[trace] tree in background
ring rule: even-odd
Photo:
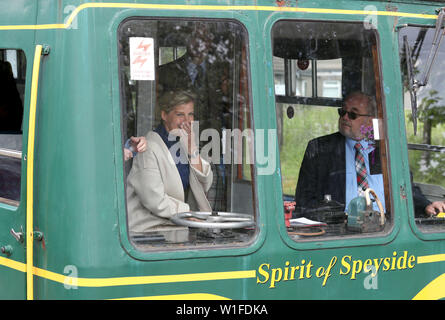
[[[409,137],[409,141],[429,145],[444,145],[445,136],[441,128],[445,123],[445,105],[440,104],[442,97],[439,96],[439,92],[435,90],[430,90],[427,96],[422,99],[418,106],[418,119],[421,125],[418,127],[422,129],[422,137],[416,138],[413,136]],[[414,180],[419,182],[444,185],[445,165],[445,160],[441,152],[423,151],[419,151],[410,153],[410,162],[414,175]],[[437,127],[439,130],[432,130]],[[411,120],[411,116],[408,118]]]

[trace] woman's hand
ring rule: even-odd
[[[195,137],[192,127],[191,123],[187,122],[183,122],[180,126],[181,132],[181,137],[185,138],[187,142],[187,152],[190,156],[191,155],[195,154],[198,149],[195,142],[194,135]]]
[[[132,137],[134,136],[130,137],[130,147],[131,151],[140,153],[146,151],[147,147],[147,141],[145,137],[144,136],[138,137]]]
[[[191,159],[190,160],[190,164],[196,169],[201,172],[202,172],[202,163],[199,154],[199,149],[196,144],[195,141],[195,135],[194,131],[190,122],[184,122],[180,125],[180,129],[181,139],[184,137],[187,144],[187,152]]]

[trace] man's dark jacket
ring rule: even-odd
[[[295,199],[297,208],[313,208],[318,206],[327,194],[331,195],[332,200],[339,202],[345,206],[346,174],[345,151],[345,138],[341,133],[337,132],[336,133],[320,137],[309,141],[303,160],[296,189]],[[413,187],[413,199],[415,208],[416,216],[423,215],[425,207],[430,203],[420,191],[419,187]]]
[[[331,195],[332,200],[345,204],[345,178],[346,174],[345,155],[345,139],[343,135],[338,132],[336,133],[320,137],[312,140],[308,143],[301,167],[295,195],[296,206],[304,208],[312,208],[317,206],[323,199],[325,195]]]

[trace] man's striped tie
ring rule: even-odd
[[[369,185],[367,179],[367,173],[366,166],[364,161],[364,157],[361,150],[363,149],[362,145],[360,143],[356,143],[354,147],[356,151],[355,156],[355,163],[357,178],[357,187],[362,190],[365,190],[369,188]]]

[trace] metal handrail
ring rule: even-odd
[[[445,152],[445,148],[444,146],[440,146],[424,144],[410,144],[409,142],[408,147],[408,149],[411,150],[427,151],[434,152],[441,152],[441,153]]]
[[[4,148],[0,148],[0,156],[4,156],[14,158],[21,159],[22,155],[22,152],[20,151],[9,149]]]

